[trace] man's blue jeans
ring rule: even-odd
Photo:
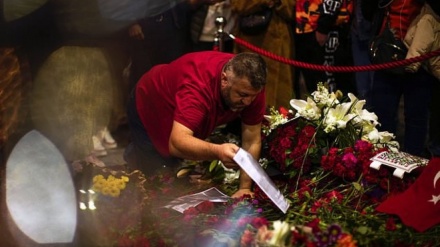
[[[374,71],[363,71],[361,72],[355,72],[357,95],[358,98],[366,100],[366,108],[369,109],[371,102],[371,92],[373,81]],[[352,42],[353,62],[355,66],[369,65],[371,64],[369,56],[369,40],[367,39],[361,40],[358,35],[353,32],[351,36]]]

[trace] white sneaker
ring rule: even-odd
[[[105,148],[102,143],[98,137],[94,135],[95,136],[92,136],[93,145],[93,149],[92,153],[97,156],[103,156],[107,155],[107,152]]]
[[[117,147],[117,143],[116,142],[109,131],[108,130],[106,126],[102,131],[101,130],[99,136],[102,138],[100,139],[104,147],[108,149],[112,149]]]

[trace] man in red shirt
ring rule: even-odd
[[[125,158],[129,165],[141,170],[147,175],[153,175],[157,170],[165,167],[172,168],[178,164],[178,159],[201,160],[219,160],[228,167],[238,167],[232,159],[240,147],[231,143],[216,144],[205,141],[215,128],[219,126],[240,118],[242,123],[241,142],[242,148],[250,153],[255,159],[259,158],[261,146],[261,124],[265,111],[266,106],[264,88],[266,81],[266,64],[259,54],[249,53],[232,54],[214,51],[206,51],[187,54],[168,64],[157,65],[143,75],[137,84],[128,106],[128,115],[132,140],[125,152]],[[251,194],[252,179],[242,170],[239,189],[233,196],[239,197],[244,194]]]

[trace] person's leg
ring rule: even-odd
[[[355,76],[357,91],[357,97],[361,99],[366,99],[367,110],[371,102],[371,91],[373,80],[374,71],[364,71],[362,72],[355,72]],[[368,50],[368,40],[360,40],[358,36],[353,32],[351,36],[352,38],[352,44],[353,62],[355,66],[367,65],[371,64],[369,57]]]
[[[435,78],[422,69],[415,74],[407,75],[408,80],[404,81],[404,110],[405,128],[404,151],[414,155],[423,156],[423,152],[425,151],[428,131],[429,113],[429,109],[432,90],[432,84],[434,79]]]
[[[172,169],[178,165],[178,160],[176,159],[162,157],[155,149],[138,115],[135,104],[134,93],[131,93],[127,107],[127,114],[130,131],[131,142],[129,144],[126,148],[124,154],[124,158],[128,166],[132,169],[138,169],[148,176],[154,175],[157,171],[165,169]]]
[[[431,154],[431,156],[440,157],[440,96],[440,84],[438,80],[433,85],[431,104],[430,109],[429,137],[429,150]]]
[[[143,40],[139,40],[131,39],[129,43],[130,59],[131,61],[129,77],[129,86],[128,90],[130,91],[135,88],[135,86],[144,73],[149,70],[152,66],[150,56],[148,52],[148,48],[146,42]]]
[[[337,30],[338,35],[335,40],[337,40],[338,44],[334,53],[334,66],[354,66],[352,47],[349,31],[347,25]],[[345,97],[349,93],[357,94],[357,86],[356,82],[355,73],[353,72],[337,73],[335,72],[333,76],[335,80],[336,85],[336,89],[341,91]]]
[[[324,47],[322,47],[317,43],[314,32],[310,33],[302,34],[296,34],[295,37],[296,52],[295,55],[297,61],[318,65],[324,65]],[[313,92],[317,89],[317,82],[326,82],[326,75],[324,71],[319,71],[303,68],[302,68],[297,71],[298,74],[302,73],[307,90],[309,94]],[[294,92],[300,92],[300,89],[296,87]]]
[[[401,87],[401,81],[395,76],[385,72],[380,71],[376,71],[374,75],[374,81],[372,86],[371,97],[371,101],[372,111],[378,116],[378,120],[381,125],[377,127],[381,131],[387,131],[391,133],[396,134],[397,128],[398,110],[400,99],[402,94]]]

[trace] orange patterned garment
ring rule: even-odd
[[[335,25],[341,25],[349,22],[353,8],[353,0],[298,0],[296,6],[296,33],[307,33],[312,32],[316,29],[318,24],[318,20],[321,14],[332,15],[337,15],[337,17]]]

